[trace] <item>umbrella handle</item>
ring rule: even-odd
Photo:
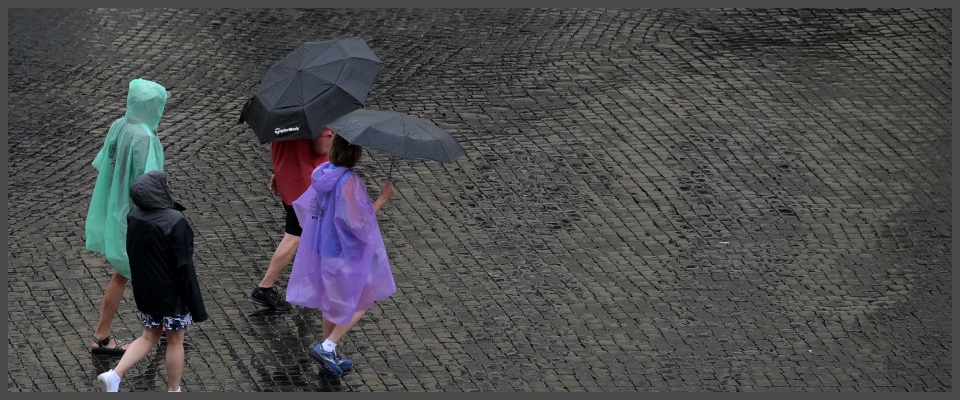
[[[394,165],[394,156],[391,155],[391,163],[390,168],[388,172],[387,181],[391,181],[390,180],[392,174],[392,170]]]

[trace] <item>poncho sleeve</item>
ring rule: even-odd
[[[301,227],[305,226],[308,213],[308,207],[315,203],[316,193],[312,190],[308,189],[296,200],[292,204],[296,216]]]
[[[376,240],[375,233],[379,233],[373,206],[369,199],[365,184],[357,175],[351,175],[344,184],[338,205],[335,223],[342,232],[348,234],[341,237],[343,248],[351,247],[360,244],[353,241],[371,244]]]
[[[178,287],[183,300],[193,318],[193,322],[201,322],[207,320],[208,316],[202,298],[193,260],[193,231],[185,219],[181,219],[175,226],[171,234],[172,253],[176,264],[177,274],[179,278]]]
[[[301,227],[307,226],[307,217],[317,214],[314,210],[311,214],[311,210],[317,208],[316,191],[309,187],[300,197],[291,204],[294,209],[295,214]]]
[[[94,160],[92,164],[99,172],[104,165],[104,163],[109,161],[110,157],[110,148],[112,142],[115,151],[116,136],[118,135],[118,131],[122,125],[122,119],[121,119],[114,122],[111,126],[104,140],[104,143]]]
[[[92,163],[93,167],[97,170],[100,171],[102,167],[104,162],[108,157],[108,146],[109,136],[105,141],[104,145],[103,145]]]
[[[159,142],[159,139],[151,132],[147,130],[135,136],[130,146],[132,166],[133,170],[131,171],[134,178],[150,171],[163,169],[163,157],[162,146]]]

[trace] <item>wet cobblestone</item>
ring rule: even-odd
[[[84,250],[83,222],[96,175],[91,164],[111,121],[122,115],[127,81],[140,76],[166,85],[171,97],[158,130],[172,187],[196,233],[195,260],[211,319],[189,329],[183,386],[186,391],[952,391],[951,11],[937,9],[359,9],[8,9],[8,392],[97,391],[95,378],[118,359],[94,357],[87,348],[111,269],[103,257]],[[358,366],[340,380],[324,376],[305,351],[321,333],[319,313],[304,308],[282,315],[259,311],[245,299],[259,280],[282,233],[282,208],[268,190],[269,150],[236,118],[268,67],[303,42],[361,35],[385,63],[366,107],[414,114],[452,132],[468,153],[455,164],[401,161],[393,174],[398,194],[379,216],[398,287],[396,296],[375,305],[340,347]],[[166,385],[162,346],[129,371],[121,391],[159,391]],[[113,332],[128,342],[140,333],[132,294],[128,288]],[[359,168],[374,194],[385,178],[388,156],[369,151]]]

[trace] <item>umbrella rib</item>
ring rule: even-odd
[[[330,83],[335,85],[339,82],[342,75],[349,60],[350,59],[345,59],[343,63],[341,65],[336,77],[335,81]]]

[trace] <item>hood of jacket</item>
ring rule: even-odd
[[[168,98],[168,93],[164,87],[151,81],[138,78],[133,80],[129,83],[129,87],[125,117],[128,123],[141,123],[146,125],[151,131],[155,131],[159,125],[159,122]]]
[[[328,162],[325,162],[315,169],[311,176],[311,187],[317,192],[322,195],[335,189],[340,178],[352,169],[347,167],[336,166]]]
[[[130,193],[131,199],[136,206],[144,211],[171,208],[175,208],[175,202],[167,184],[167,173],[161,170],[155,170],[146,173],[137,178],[131,186]]]

